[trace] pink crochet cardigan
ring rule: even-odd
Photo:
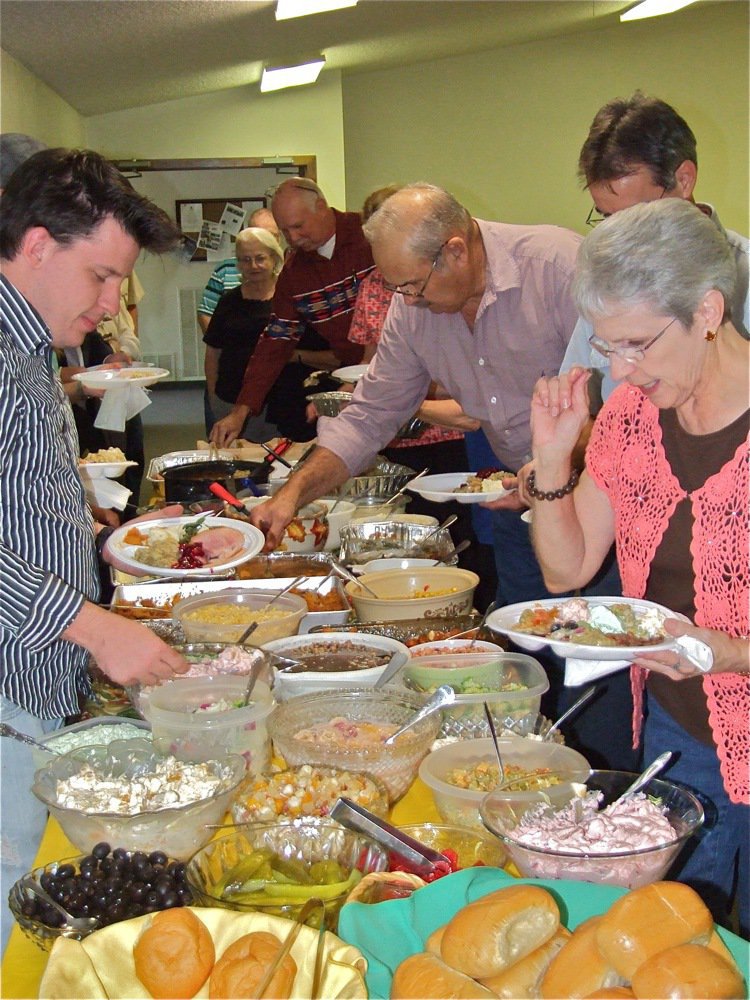
[[[599,488],[607,493],[615,513],[617,554],[625,595],[639,599],[645,593],[650,565],[678,502],[687,495],[673,475],[663,449],[657,409],[634,386],[622,385],[611,395],[597,419],[587,451],[587,469]],[[750,562],[748,552],[750,533],[748,441],[744,441],[728,464],[690,495],[694,522],[691,550],[695,577],[695,624],[737,637],[750,635]],[[726,673],[706,676],[703,682],[724,785],[732,803],[750,801],[749,765],[750,761],[750,677],[746,674]],[[634,703],[633,727],[634,747],[638,745],[642,716],[643,693],[647,672],[635,667],[630,669]]]

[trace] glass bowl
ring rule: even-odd
[[[32,792],[45,804],[68,838],[80,851],[89,852],[97,843],[104,842],[148,853],[160,849],[177,859],[188,858],[212,836],[211,826],[221,822],[245,775],[245,760],[237,755],[227,755],[205,762],[206,773],[217,781],[214,790],[195,801],[166,808],[127,815],[113,811],[85,812],[79,808],[59,805],[57,782],[91,767],[100,779],[107,777],[133,779],[152,773],[156,765],[164,759],[149,742],[138,740],[112,742],[108,747],[99,746],[89,747],[55,758],[36,772]],[[176,764],[174,769],[196,766],[187,764]]]
[[[48,747],[58,754],[68,753],[88,745],[107,745],[115,740],[142,739],[151,740],[150,725],[146,721],[118,716],[99,715],[74,724],[53,730],[38,738],[38,742]],[[35,768],[43,767],[50,759],[50,754],[32,747],[31,752]]]
[[[307,612],[307,604],[303,597],[289,593],[278,597],[278,592],[271,590],[228,590],[199,594],[179,601],[172,610],[172,618],[182,627],[186,640],[192,642],[223,642],[236,643],[257,614],[265,609],[272,599],[277,598],[269,613],[274,612],[273,617],[260,622],[251,639],[253,645],[261,645],[268,641],[297,633],[302,619]],[[230,607],[237,612],[238,623],[221,623],[222,612],[216,609]]]
[[[347,880],[346,888],[337,892],[334,887],[344,883],[306,885],[277,883],[274,890],[276,902],[243,901],[241,893],[225,894],[225,885],[233,881],[249,885],[250,895],[258,896],[257,884],[268,874],[255,868],[250,856],[259,851],[273,852],[283,862],[302,863],[307,871],[315,862],[336,861],[348,873],[356,869],[363,874],[387,869],[387,853],[369,839],[333,823],[312,818],[278,823],[250,824],[232,833],[213,840],[194,855],[187,864],[187,881],[198,903],[242,911],[256,911],[294,919],[308,898],[318,896],[324,900],[326,927],[335,931],[339,911],[356,881],[352,878]],[[320,910],[315,910],[307,923],[317,927],[320,922]],[[292,863],[282,869],[290,880],[295,880],[295,867]]]
[[[399,829],[424,845],[438,851],[442,852],[448,849],[456,853],[458,869],[479,865],[501,868],[507,859],[506,851],[498,839],[490,835],[484,830],[473,829],[463,826],[444,824],[423,823],[399,826]]]
[[[580,881],[621,886],[633,889],[662,879],[687,840],[702,824],[704,817],[703,808],[696,796],[683,787],[663,779],[652,779],[643,790],[647,796],[660,799],[666,810],[666,815],[674,831],[673,838],[649,848],[609,852],[566,852],[525,846],[513,834],[523,815],[537,802],[511,802],[491,791],[480,804],[481,817],[487,829],[501,840],[522,876]],[[617,798],[636,778],[635,773],[594,769],[586,783],[587,790],[603,792],[607,804]]]
[[[250,645],[241,645],[237,643],[224,643],[192,642],[190,643],[172,643],[173,648],[187,659],[191,665],[189,670],[174,679],[179,680],[210,676],[247,676],[255,663],[259,661],[265,662],[265,669],[261,669],[258,679],[265,682],[270,688],[273,684],[273,669],[263,650]],[[148,685],[134,684],[125,689],[136,711],[145,718],[149,695],[161,685]]]
[[[340,530],[342,561],[352,564],[371,564],[382,558],[404,558],[411,549],[413,555],[427,556],[439,561],[444,555],[450,557],[450,561],[458,561],[455,555],[451,556],[454,546],[448,529],[442,528],[437,531],[430,525],[406,523],[381,517],[348,524]],[[425,551],[417,549],[425,541]],[[375,570],[377,565],[370,565],[371,570]]]
[[[162,907],[151,905],[152,901],[145,898],[145,893],[139,897],[140,901],[136,902],[135,897],[124,905],[113,902],[113,906],[119,906],[121,911],[110,912],[106,919],[102,920],[89,930],[76,929],[68,925],[52,926],[42,921],[41,917],[28,913],[28,902],[37,897],[21,884],[30,878],[44,888],[48,885],[46,878],[53,876],[64,866],[72,866],[79,875],[82,861],[91,861],[91,855],[81,855],[53,862],[33,869],[13,885],[8,896],[8,905],[16,921],[24,933],[43,950],[49,950],[60,936],[80,940],[101,927]],[[165,870],[178,862],[166,856],[159,865],[149,864],[149,874],[144,880],[146,890],[156,892],[157,881]],[[192,901],[192,894],[181,874],[179,885],[179,902],[173,902],[169,905],[189,905]],[[99,861],[96,866],[96,877],[89,884],[101,885],[99,878],[102,871]],[[164,894],[159,892],[159,898],[163,900]],[[127,852],[129,859],[134,852]],[[184,873],[185,866],[182,862],[181,867]]]
[[[278,706],[269,718],[268,729],[277,752],[291,765],[310,763],[373,774],[385,785],[392,803],[401,797],[413,782],[420,762],[429,750],[441,724],[441,712],[436,712],[421,721],[391,745],[386,746],[380,740],[365,746],[353,745],[348,734],[343,732],[339,742],[315,742],[297,737],[300,731],[341,717],[352,723],[369,723],[393,728],[402,725],[422,707],[425,699],[416,693],[404,690],[386,689],[376,692],[368,687],[335,692],[324,692],[290,700]]]
[[[442,747],[429,754],[420,765],[419,776],[430,789],[440,816],[448,822],[480,830],[484,829],[483,819],[480,815],[480,807],[487,791],[460,787],[449,782],[446,777],[453,769],[470,770],[478,764],[497,765],[492,739],[464,739]],[[531,770],[542,768],[569,776],[568,780],[540,791],[505,791],[498,793],[498,798],[514,803],[533,804],[548,801],[561,805],[569,801],[573,793],[571,782],[583,783],[591,772],[588,763],[578,752],[554,743],[539,743],[512,736],[497,739],[504,766],[511,765]]]
[[[309,764],[303,764],[296,767],[274,768],[250,780],[244,785],[231,807],[232,819],[239,824],[280,821],[310,817],[326,818],[339,797],[346,797],[376,815],[387,819],[389,808],[388,794],[383,784],[374,775]]]

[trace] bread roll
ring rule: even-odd
[[[134,945],[133,951],[136,976],[154,998],[192,998],[202,987],[213,967],[215,958],[214,944],[209,931],[203,923],[190,909],[179,907],[155,913],[146,929],[142,933]]]
[[[561,998],[583,998],[598,990],[615,986],[623,985],[623,981],[607,960],[602,957],[596,945],[597,931],[603,917],[593,917],[579,925],[560,951],[552,960],[541,981],[539,996],[545,1000],[555,1000]]]
[[[603,917],[597,932],[597,944],[600,952],[626,981],[630,981],[638,968],[653,955],[673,946],[685,943],[707,944],[714,929],[712,916],[698,894],[686,884],[665,881],[653,883],[632,891],[615,902]]]
[[[441,958],[441,945],[443,936],[447,925],[442,925],[429,935],[425,943],[425,951],[435,955]]]
[[[585,1000],[621,1000],[633,1000],[634,996],[632,990],[627,987],[610,987],[592,992]]]
[[[538,996],[539,984],[551,961],[571,936],[569,930],[560,926],[551,939],[528,955],[497,975],[482,979],[481,982],[498,997],[510,1000],[527,1000]]]
[[[242,936],[226,949],[214,967],[209,983],[209,997],[213,1000],[244,1000],[255,997],[261,984],[282,946],[280,940],[271,932],[254,932]],[[291,955],[286,955],[264,992],[263,997],[290,998],[298,966]]]
[[[424,952],[409,956],[397,968],[393,976],[391,988],[391,1000],[422,1000],[427,997],[436,1000],[484,1000],[495,995],[473,979],[450,967],[436,955]]]
[[[706,1000],[737,1000],[746,996],[743,980],[735,965],[705,946],[693,944],[683,944],[665,950],[654,955],[641,965],[633,976],[632,989],[636,998],[687,1000],[702,998]]]
[[[734,965],[734,959],[731,953],[715,929],[714,929],[708,942],[707,947]]]
[[[449,921],[441,942],[441,956],[448,965],[474,978],[486,978],[497,974],[542,945],[554,935],[559,925],[559,910],[553,897],[543,888],[530,885],[520,885],[503,888],[465,906]]]

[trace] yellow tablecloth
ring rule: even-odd
[[[39,985],[48,956],[16,926],[12,931],[2,962],[1,996],[10,1000],[38,997]],[[405,796],[392,810],[391,818],[395,825],[441,821],[428,788],[418,778]],[[50,818],[34,866],[76,855],[80,853],[66,838],[56,821]]]

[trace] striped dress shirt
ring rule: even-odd
[[[51,334],[39,315],[4,275],[0,275],[0,584],[0,693],[7,699],[40,718],[58,718],[78,712],[78,691],[89,691],[86,669],[87,650],[59,638],[87,599],[97,601],[99,590],[93,523],[78,472],[78,444],[72,411],[52,365]]]

